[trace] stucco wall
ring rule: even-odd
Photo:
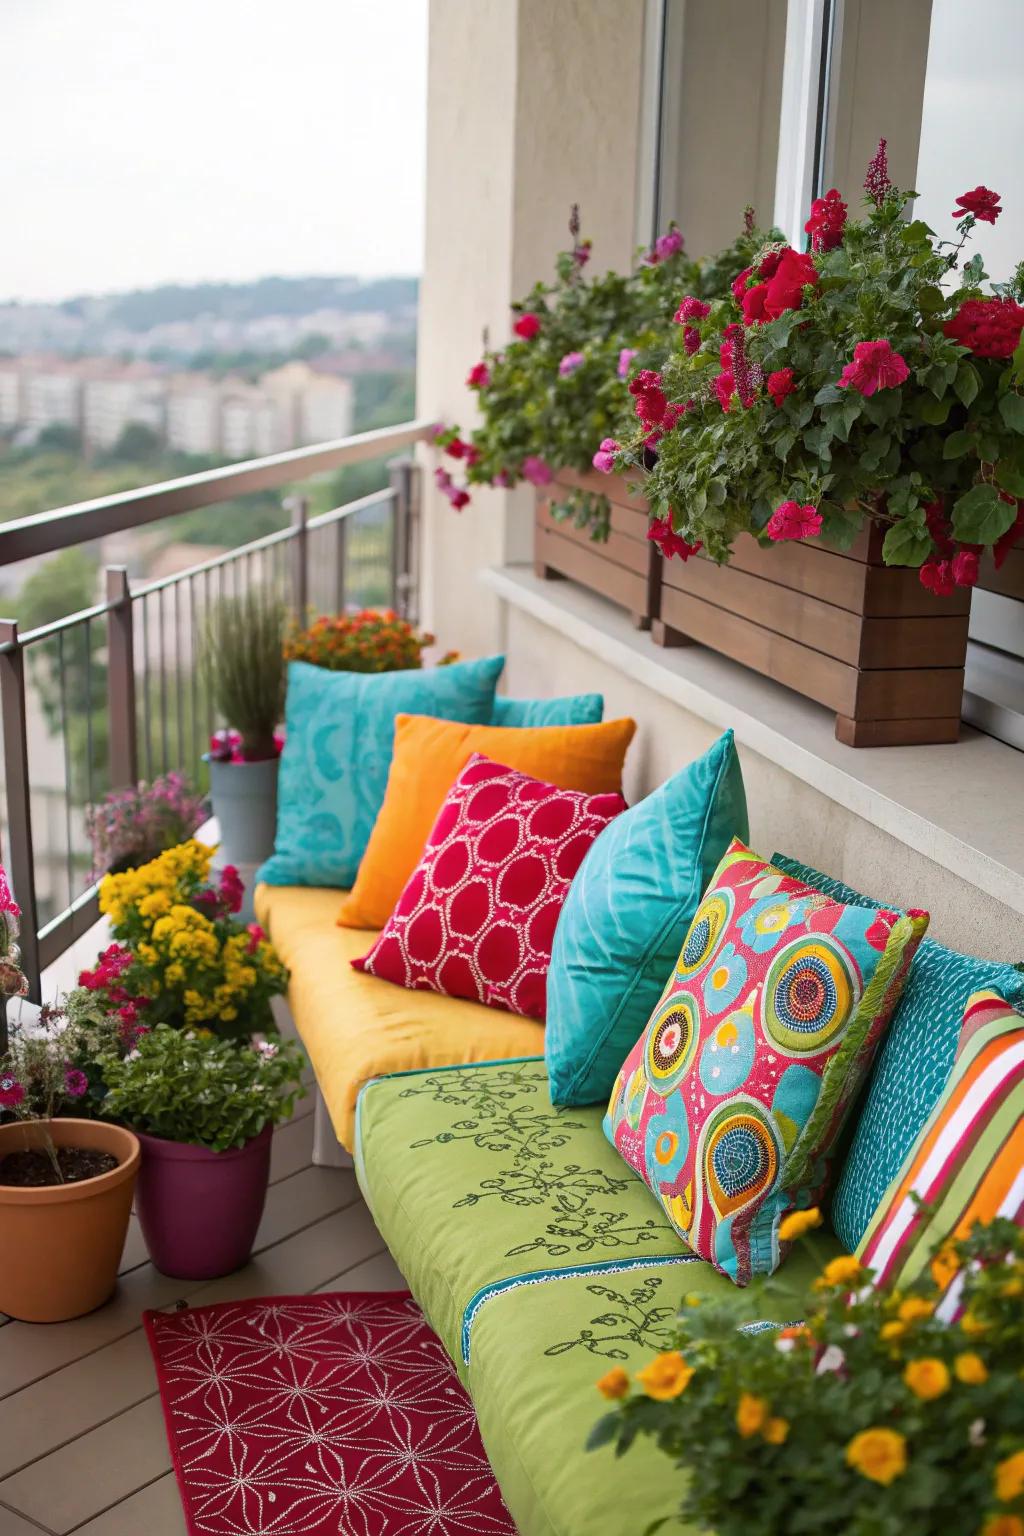
[[[629,262],[633,241],[644,8],[643,0],[432,0],[430,11],[426,247],[419,327],[418,414],[472,426],[472,398],[463,381],[488,329],[495,344],[508,335],[511,302],[552,271],[554,253],[566,243],[570,204],[579,202],[595,268],[620,267]],[[455,514],[431,484],[435,455],[425,451],[422,612],[442,643],[477,654],[497,643],[497,604],[473,579],[480,568],[530,556],[531,497],[525,492],[481,491],[462,514]]]

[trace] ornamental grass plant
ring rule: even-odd
[[[212,607],[207,620],[203,662],[214,710],[238,736],[237,760],[253,762],[276,758],[281,750],[277,730],[283,717],[286,681],[283,647],[286,629],[286,606],[270,591],[257,585],[238,598],[223,598]]]
[[[906,214],[915,194],[901,192],[889,179],[883,139],[865,179],[865,217],[854,220],[837,189],[814,201],[805,227],[811,249],[802,251],[775,239],[763,242],[723,296],[706,305],[694,293],[680,299],[691,311],[690,331],[659,367],[633,377],[636,420],[627,439],[610,444],[602,467],[638,476],[663,553],[686,558],[700,548],[715,561],[727,561],[737,535],[748,532],[763,542],[810,539],[847,549],[868,520],[882,526],[885,563],[919,568],[922,584],[940,595],[977,582],[981,558],[991,551],[997,566],[1024,533],[1024,262],[1007,283],[990,283],[979,255],[965,256],[978,222],[994,223],[1002,211],[997,194],[980,186],[957,198],[948,238]]]
[[[684,1474],[680,1515],[697,1529],[721,1536],[949,1536],[1022,1536],[1024,1529],[1024,1233],[1011,1221],[997,1220],[943,1250],[919,1279],[902,1290],[876,1288],[854,1257],[840,1256],[826,1265],[808,1293],[788,1296],[785,1305],[805,1321],[781,1329],[739,1330],[733,1304],[683,1304],[672,1346],[631,1377],[619,1365],[596,1384],[615,1406],[590,1433],[589,1448],[611,1443],[621,1455],[641,1436],[650,1437]],[[802,1211],[782,1223],[780,1238],[797,1238],[821,1220],[817,1212]],[[761,1282],[777,1296],[786,1291],[783,1279]],[[963,1286],[955,1307],[949,1287],[958,1278]],[[672,1530],[672,1519],[647,1528]]]

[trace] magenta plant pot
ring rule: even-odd
[[[152,1261],[158,1270],[171,1277],[187,1279],[213,1279],[233,1272],[248,1261],[263,1210],[269,1179],[272,1127],[269,1123],[261,1133],[242,1147],[217,1153],[197,1145],[176,1142],[137,1132],[142,1154],[134,1204]]]

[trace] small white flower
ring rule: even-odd
[[[128,1052],[124,1058],[125,1062],[131,1062],[139,1059],[141,1053],[138,1048],[134,1048]]]
[[[836,1372],[842,1369],[845,1363],[845,1353],[838,1345],[830,1345],[823,1353],[816,1369],[816,1374],[823,1374],[831,1372]]]
[[[795,1346],[795,1340],[791,1338],[780,1338],[775,1341],[775,1348],[779,1353],[787,1354],[793,1350]]]
[[[266,1059],[273,1059],[278,1053],[279,1047],[274,1043],[266,1040],[262,1040],[256,1043],[256,1050]]]
[[[985,1444],[986,1440],[985,1429],[986,1428],[985,1421],[979,1417],[972,1421],[968,1429],[968,1436],[969,1442],[972,1447],[979,1447]]]

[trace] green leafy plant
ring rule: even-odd
[[[244,761],[260,761],[278,756],[280,746],[275,734],[283,716],[286,679],[283,647],[286,628],[286,611],[283,603],[269,591],[257,585],[238,598],[223,598],[212,607],[208,618],[203,661],[215,710],[240,737],[238,756]]]
[[[807,1294],[786,1298],[802,1324],[754,1332],[737,1329],[734,1306],[689,1304],[680,1314],[674,1345],[638,1372],[635,1387],[621,1366],[608,1371],[597,1386],[617,1407],[596,1423],[588,1445],[612,1443],[621,1455],[641,1436],[650,1436],[686,1476],[681,1486],[681,1518],[718,1536],[906,1536],[947,1536],[951,1530],[994,1536],[1020,1536],[1024,1526],[1024,1306],[1024,1232],[1008,1220],[997,1220],[944,1250],[917,1281],[901,1291],[876,1288],[853,1257],[832,1259]],[[961,1317],[946,1323],[936,1314],[940,1297],[958,1272],[963,1282]],[[816,1212],[799,1212],[791,1236],[820,1219]],[[761,1287],[784,1293],[783,1280],[768,1280]],[[672,1527],[671,1518],[650,1528]]]
[[[173,1141],[198,1145],[215,1152],[243,1146],[267,1126],[287,1119],[302,1092],[301,1074],[305,1064],[300,1050],[291,1042],[238,1042],[221,1040],[206,1031],[176,1030],[163,1023],[144,1035],[125,1057],[111,1055],[103,1064],[108,1090],[102,1113],[134,1130]]]
[[[812,538],[846,549],[869,518],[884,527],[886,563],[920,568],[922,584],[940,594],[977,581],[981,554],[992,549],[997,565],[1024,532],[1024,289],[1024,264],[1009,283],[990,287],[978,255],[962,263],[964,247],[979,220],[994,222],[1001,211],[996,194],[980,186],[958,199],[956,239],[939,239],[924,222],[903,218],[908,195],[889,182],[883,140],[865,180],[867,217],[852,221],[837,190],[815,201],[807,225],[812,249],[802,253],[774,240],[763,243],[727,294],[694,320],[698,345],[678,345],[660,370],[645,374],[636,398],[640,424],[614,455],[614,468],[639,474],[666,553],[686,557],[700,547],[714,560],[725,561],[738,534],[749,531],[763,541]],[[649,453],[651,430],[659,432],[656,461]]]

